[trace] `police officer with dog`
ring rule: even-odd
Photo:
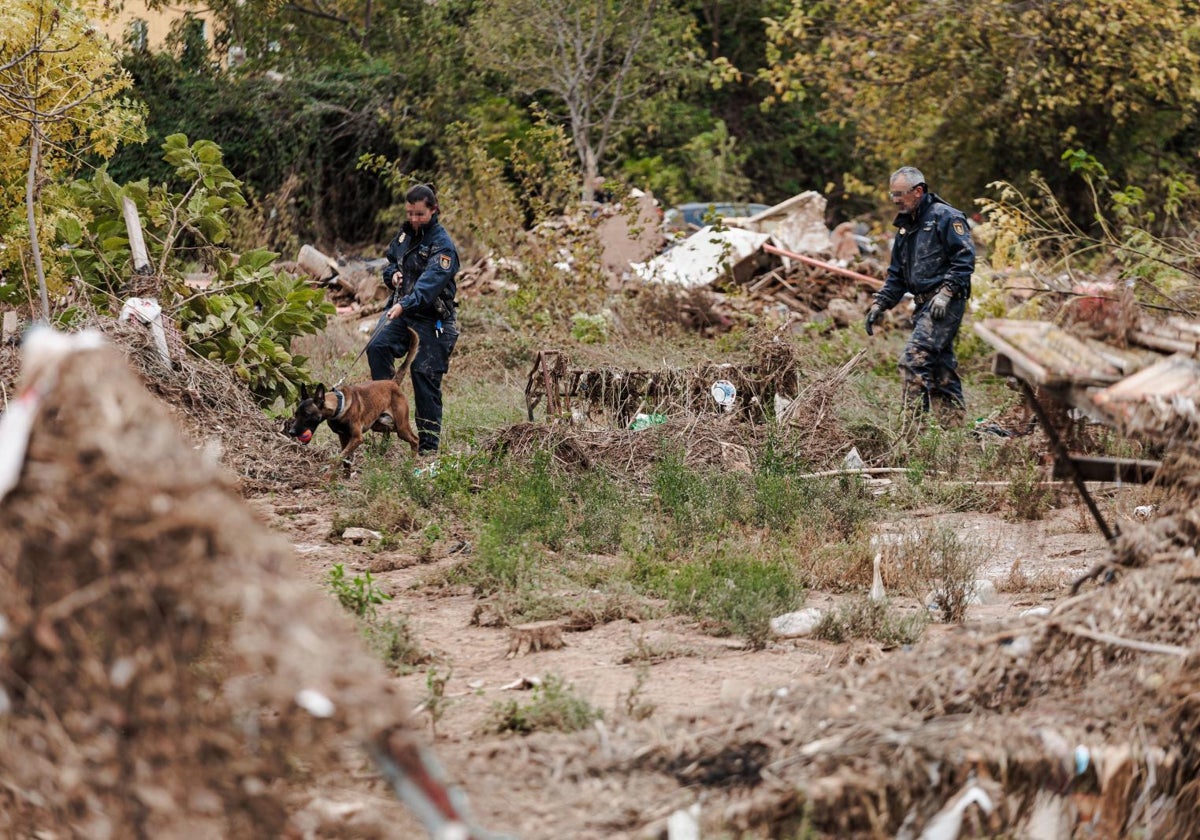
[[[953,346],[971,293],[971,278],[975,263],[975,249],[966,215],[929,190],[924,175],[916,167],[906,166],[897,169],[889,179],[889,197],[900,211],[893,222],[897,230],[884,286],[877,292],[865,320],[866,333],[873,336],[873,326],[908,293],[913,296],[915,307],[912,333],[899,360],[905,405],[928,412],[934,399],[954,417],[961,418],[965,410],[965,401]]]
[[[412,187],[405,196],[407,220],[387,249],[383,279],[391,294],[381,325],[365,349],[373,380],[392,379],[396,359],[407,355],[413,329],[419,338],[419,346],[411,367],[420,455],[435,454],[439,447],[443,413],[442,380],[449,367],[449,359],[459,336],[455,298],[459,258],[453,241],[440,223],[436,194],[431,186],[423,184]]]

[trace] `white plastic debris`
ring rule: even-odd
[[[961,832],[964,813],[970,805],[977,804],[986,816],[990,814],[994,807],[992,800],[984,790],[977,785],[972,785],[956,800],[942,809],[927,825],[920,835],[920,840],[957,840]]]
[[[977,579],[972,582],[971,588],[971,592],[968,603],[972,605],[991,605],[997,603],[999,599],[996,587],[992,581],[987,579]]]
[[[817,608],[806,608],[801,610],[787,613],[772,618],[770,622],[771,631],[777,636],[783,638],[793,638],[811,635],[819,624],[823,616],[823,611]]]
[[[691,288],[706,286],[735,271],[738,265],[760,251],[761,247],[771,239],[770,235],[734,228],[719,230],[707,225],[674,247],[645,262],[632,264],[630,268],[639,279],[648,282],[657,282]]]
[[[879,602],[886,599],[886,593],[882,579],[881,572],[881,566],[882,554],[877,552],[873,561],[873,580],[869,595],[870,600],[874,602]]]
[[[296,703],[315,717],[320,718],[329,718],[335,713],[335,705],[327,696],[313,689],[302,689],[297,694],[295,698]]]
[[[1135,506],[1134,514],[1137,519],[1144,521],[1149,519],[1154,513],[1156,509],[1156,505],[1151,504]]]
[[[1020,617],[1044,617],[1049,615],[1051,611],[1051,608],[1046,606],[1036,606],[1024,610],[1020,613]]]
[[[720,406],[727,411],[731,409],[736,398],[737,391],[735,386],[727,380],[720,380],[713,383],[711,387],[710,392],[715,402]]]
[[[694,803],[685,809],[679,809],[672,813],[668,819],[667,828],[667,840],[700,840],[700,803]]]
[[[132,317],[136,317],[138,321],[150,327],[151,333],[157,350],[164,363],[169,369],[172,365],[161,314],[161,307],[157,302],[148,299],[133,297],[125,301],[118,319],[121,323],[127,321]]]
[[[856,447],[853,447],[845,457],[842,465],[844,469],[853,470],[860,470],[865,468],[865,463]]]

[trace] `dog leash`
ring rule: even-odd
[[[363,355],[365,351],[387,320],[386,316],[387,312],[390,308],[390,298],[389,305],[381,315],[375,328],[369,337],[366,343],[355,358],[350,362],[337,382],[332,386],[331,390],[336,390],[343,384],[346,377],[354,366]]]

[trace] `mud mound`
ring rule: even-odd
[[[226,471],[182,440],[166,407],[146,391],[111,346],[59,354],[39,351],[40,366],[26,370],[21,405],[37,407],[19,479],[0,506],[0,832],[6,836],[157,837],[271,837],[306,833],[296,821],[307,783],[346,764],[346,746],[371,743],[387,768],[419,749],[403,735],[404,710],[380,664],[362,648],[349,618],[328,597],[299,581],[287,542],[258,523],[243,505]],[[11,451],[19,444],[10,422],[3,445]]]

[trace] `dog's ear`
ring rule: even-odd
[[[312,398],[317,403],[323,402],[326,392],[323,384],[319,383],[315,387]]]
[[[306,384],[302,383],[300,387],[300,400],[303,401],[308,399],[309,397],[307,390]]]

